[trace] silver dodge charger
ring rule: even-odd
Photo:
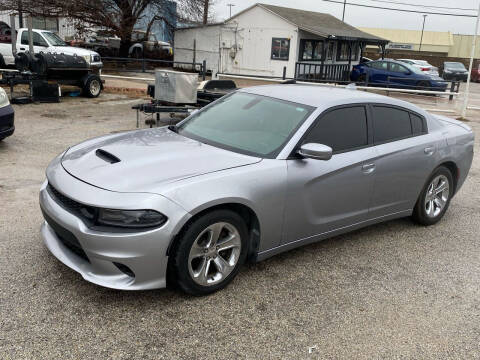
[[[471,129],[461,122],[429,113],[407,102],[355,90],[290,84],[245,88],[224,97],[190,116],[176,126],[142,130],[100,137],[71,147],[52,161],[46,172],[47,179],[40,190],[40,206],[45,219],[41,231],[46,246],[55,257],[93,283],[112,288],[129,290],[163,288],[168,284],[194,295],[208,294],[224,287],[235,277],[243,263],[260,261],[285,251],[372,224],[409,216],[422,225],[433,225],[443,217],[452,198],[464,183],[472,163],[474,136]]]

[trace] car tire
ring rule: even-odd
[[[361,74],[361,76],[360,74],[357,80],[357,83],[361,84],[365,84],[366,82],[366,76],[365,74]]]
[[[447,210],[454,191],[454,185],[452,173],[449,169],[443,166],[439,166],[431,175],[425,185],[418,199],[413,212],[412,217],[414,221],[422,225],[429,226],[435,224],[441,220]]]
[[[244,220],[235,212],[228,210],[215,210],[204,215],[195,220],[182,231],[170,252],[170,258],[168,270],[168,279],[169,285],[175,285],[187,294],[198,296],[206,295],[222,289],[230,283],[237,274],[241,266],[245,262],[248,251],[248,230]]]
[[[102,90],[102,83],[100,77],[96,75],[92,75],[91,74],[85,82],[85,83],[83,87],[83,94],[88,97],[91,98],[95,98],[99,96]]]
[[[417,85],[417,89],[422,90],[430,90],[431,86],[430,82],[426,81],[420,81],[415,85]]]

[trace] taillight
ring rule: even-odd
[[[428,71],[431,69],[427,67],[423,67],[422,66],[421,71]]]

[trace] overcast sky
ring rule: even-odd
[[[423,18],[421,14],[407,13],[385,10],[366,8],[348,5],[348,2],[384,7],[397,8],[433,12],[444,12],[476,15],[476,11],[454,11],[446,9],[420,8],[368,0],[347,0],[345,20],[349,24],[360,27],[392,28],[399,29],[421,30]],[[214,8],[217,20],[223,20],[229,17],[229,8],[226,4],[234,4],[232,15],[258,2],[319,12],[329,13],[341,19],[344,5],[326,2],[321,0],[217,0]],[[440,31],[449,31],[453,33],[473,34],[475,27],[475,18],[469,18],[434,15],[428,15],[426,19],[425,30]],[[393,2],[412,3],[427,5],[463,8],[469,9],[478,8],[479,0],[406,0],[388,0]]]

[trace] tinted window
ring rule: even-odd
[[[411,113],[410,114],[412,130],[412,131],[414,135],[418,135],[424,133],[423,123],[423,119],[420,117]]]
[[[411,127],[409,112],[389,107],[373,106],[373,113],[374,137],[375,144],[389,141],[408,137],[412,135],[412,125]]]
[[[367,120],[365,108],[362,106],[353,107],[338,109],[331,111],[326,114],[321,116],[303,143],[318,143],[330,146],[334,152],[344,151],[364,146],[368,144],[367,126]]]

